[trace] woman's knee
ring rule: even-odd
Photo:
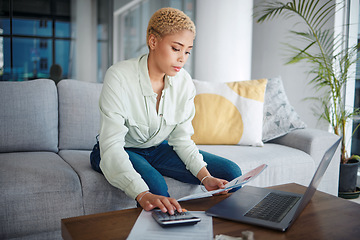
[[[168,187],[164,178],[158,171],[154,169],[152,170],[144,171],[140,173],[141,176],[148,186],[151,193],[158,195],[169,197],[168,191]]]
[[[168,196],[169,196],[168,191],[168,187],[164,178],[147,160],[140,155],[134,152],[127,150],[127,152],[134,168],[141,176],[149,188],[150,192],[157,195]]]
[[[224,179],[228,181],[230,181],[242,175],[242,172],[239,166],[234,162],[225,158],[206,152],[202,151],[199,152],[204,156],[204,160],[208,165],[208,169],[211,174],[216,177]]]
[[[158,178],[152,177],[150,181],[145,181],[147,184],[150,190],[150,192],[154,194],[163,196],[168,197],[170,196],[168,192],[168,187],[166,183],[166,182],[162,176],[160,177],[162,178]]]
[[[231,175],[232,179],[236,178],[242,175],[242,173],[241,169],[236,163],[229,160],[228,165],[229,175]]]

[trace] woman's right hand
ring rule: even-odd
[[[149,211],[157,207],[163,212],[168,212],[171,216],[172,214],[173,216],[175,208],[178,212],[182,212],[182,209],[180,205],[177,201],[176,199],[153,194],[147,191],[139,194],[136,198],[136,199],[140,205],[144,210]]]

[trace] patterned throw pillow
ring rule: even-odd
[[[262,138],[263,142],[266,142],[286,134],[293,130],[298,129],[305,128],[306,124],[303,122],[290,104],[284,89],[282,81],[280,77],[268,79],[265,95],[263,128],[263,137]]]
[[[232,144],[258,146],[263,146],[262,137],[263,113],[264,96],[266,87],[267,79],[255,80],[225,83],[209,82],[194,80],[197,93],[195,100],[195,105],[196,113],[192,123],[194,128],[194,134],[192,138],[196,144]]]

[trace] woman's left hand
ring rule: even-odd
[[[217,189],[221,189],[225,188],[225,186],[228,182],[228,181],[210,176],[205,179],[204,180],[202,183],[208,191],[217,190]],[[218,194],[225,194],[229,191],[225,191],[220,193]]]

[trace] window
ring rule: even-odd
[[[31,1],[23,0],[0,0],[0,80],[15,81],[20,81],[41,78],[49,78],[51,65],[57,64],[61,66],[62,70],[62,78],[68,77],[69,71],[70,42],[72,41],[70,34],[70,0],[35,0]]]
[[[97,3],[97,18],[98,16],[97,23],[97,67],[98,71],[97,82],[103,82],[104,77],[107,69],[112,65],[112,37],[113,5],[113,1],[109,1],[99,0]]]
[[[354,103],[354,107],[360,108],[360,50],[358,53],[358,58],[359,58],[356,65],[356,77],[355,84]],[[351,153],[352,154],[360,155],[360,126],[355,132],[352,138],[352,142]],[[360,122],[360,116],[358,116],[353,118],[353,131],[355,130],[357,126]],[[357,22],[358,26],[357,39],[358,43],[360,43],[360,24],[358,23]],[[358,22],[360,19],[360,9],[358,9]]]

